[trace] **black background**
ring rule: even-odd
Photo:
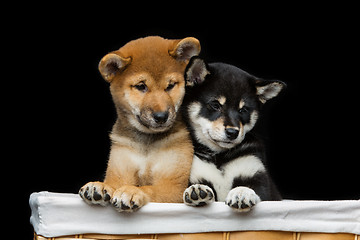
[[[330,200],[360,198],[357,149],[359,132],[358,125],[358,97],[359,63],[355,24],[349,8],[337,8],[289,7],[275,12],[256,8],[226,7],[213,6],[211,12],[188,5],[174,7],[168,11],[145,14],[136,10],[134,6],[124,9],[113,6],[88,13],[86,8],[71,8],[59,9],[55,6],[26,14],[22,21],[13,27],[9,33],[12,51],[7,72],[12,76],[8,78],[13,84],[11,98],[5,101],[11,103],[11,137],[8,142],[12,158],[8,161],[14,164],[11,168],[16,176],[11,178],[12,184],[20,193],[21,221],[25,223],[28,240],[32,231],[29,221],[30,213],[27,200],[32,192],[45,191],[76,193],[80,187],[88,181],[101,180],[105,172],[109,148],[108,134],[116,118],[107,83],[102,79],[97,69],[98,62],[106,53],[119,48],[130,40],[151,35],[159,35],[166,38],[181,38],[192,36],[200,40],[202,47],[201,56],[209,62],[219,61],[235,65],[259,77],[267,79],[278,79],[287,83],[288,87],[279,97],[267,103],[258,127],[268,146],[268,167],[284,198]]]

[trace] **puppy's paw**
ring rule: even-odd
[[[183,200],[185,204],[192,206],[203,206],[215,201],[213,190],[209,187],[207,185],[199,184],[194,184],[189,187],[184,191],[183,196]]]
[[[123,186],[118,189],[114,192],[113,196],[111,199],[111,203],[115,208],[117,211],[122,212],[132,212],[136,211],[143,206],[149,202],[150,200],[149,196],[139,188],[134,186]]]
[[[225,201],[225,204],[229,205],[230,207],[239,212],[247,212],[251,210],[251,208],[261,201],[260,197],[255,193],[255,191],[247,187],[236,187],[229,192]]]
[[[108,205],[110,201],[111,197],[113,193],[113,188],[101,182],[90,182],[86,184],[78,191],[80,196],[86,203],[91,204],[96,204],[104,206]]]

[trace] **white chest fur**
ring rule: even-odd
[[[168,147],[168,142],[171,144],[171,138],[166,139],[169,140],[152,144],[151,147],[146,147],[127,138],[112,134],[111,137],[113,143],[110,154],[109,165],[113,171],[117,172],[119,176],[124,176],[129,175],[134,176],[141,180],[140,185],[149,185],[154,177],[155,176],[159,176],[172,175],[182,162],[181,159],[181,155],[177,154],[173,149]],[[174,138],[176,137],[175,133],[173,137]]]
[[[265,168],[263,164],[260,159],[255,156],[251,155],[247,155],[233,160],[226,164],[220,169],[219,169],[212,163],[200,160],[197,156],[194,156],[190,178],[191,183],[197,183],[203,179],[208,181],[212,183],[215,190],[217,194],[218,201],[224,201],[229,191],[231,190],[234,178],[240,177],[249,178],[253,176],[258,172],[264,172]]]

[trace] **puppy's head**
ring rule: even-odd
[[[285,86],[283,82],[275,80],[270,81],[257,78],[234,66],[221,63],[215,63],[207,65],[202,59],[194,56],[191,60],[185,71],[186,84],[190,88],[185,103],[185,113],[192,128],[195,136],[199,142],[207,146],[214,151],[218,152],[232,148],[241,143],[245,136],[254,126],[258,118],[260,107],[268,100],[278,95]]]
[[[142,132],[149,133],[154,133],[166,131],[172,126],[176,118],[177,112],[183,100],[185,89],[184,70],[191,57],[200,53],[200,45],[198,40],[191,37],[180,40],[169,40],[158,37],[146,37],[129,42],[124,46],[118,50],[110,53],[103,57],[99,64],[99,70],[105,80],[109,82],[112,95],[117,111],[119,118],[126,119],[131,126]]]

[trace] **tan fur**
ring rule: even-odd
[[[104,182],[115,189],[125,186],[136,186],[148,195],[150,201],[159,202],[181,202],[182,198],[182,194],[188,182],[188,178],[190,171],[193,152],[191,143],[187,132],[181,123],[177,125],[171,135],[160,141],[149,145],[133,142],[130,137],[120,136],[114,133],[110,136],[113,142],[106,175]]]
[[[226,101],[226,98],[223,96],[219,96],[216,100],[222,105],[224,105]]]
[[[107,192],[111,197],[111,202],[122,212],[119,202],[140,207],[150,201],[157,202],[182,202],[182,194],[187,186],[193,155],[193,150],[188,131],[177,113],[182,102],[185,92],[185,81],[183,75],[187,63],[190,57],[200,52],[200,46],[198,40],[191,38],[186,38],[182,40],[168,40],[158,37],[148,37],[129,42],[118,50],[108,54],[100,61],[99,70],[106,81],[110,82],[110,88],[118,116],[110,136],[112,143],[108,165],[104,182],[90,182],[80,190],[80,195],[89,203],[105,205],[94,201],[89,201],[83,196],[86,189],[101,189],[103,197]],[[157,126],[153,119],[153,113],[168,111],[169,115],[168,121],[161,126]],[[140,91],[136,86],[146,84],[147,91]]]

